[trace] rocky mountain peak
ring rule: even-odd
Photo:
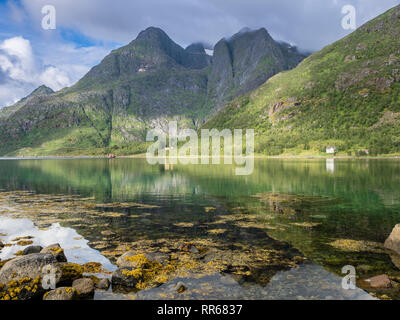
[[[15,104],[12,106],[1,108],[0,109],[0,120],[7,118],[9,116],[20,109],[21,108],[31,100],[35,98],[49,95],[55,93],[52,89],[44,85],[41,85],[28,95],[20,100]]]
[[[33,96],[46,95],[54,93],[54,91],[50,88],[45,85],[41,85],[31,93],[28,97]]]
[[[194,43],[190,45],[184,50],[189,53],[206,54],[205,49],[203,45],[204,44],[198,43]]]
[[[213,101],[217,106],[221,106],[225,103],[238,95],[251,91],[259,86],[272,76],[279,72],[293,67],[305,57],[296,51],[292,52],[287,49],[283,50],[278,42],[273,39],[265,28],[261,28],[257,30],[252,30],[248,28],[244,28],[230,38],[220,40],[215,46],[213,60],[213,69],[209,81],[213,84],[208,98]]]
[[[131,44],[134,44],[140,42],[145,42],[150,45],[158,47],[161,49],[166,50],[170,50],[174,49],[177,50],[179,46],[161,29],[156,27],[150,27],[146,29],[142,31],[141,31],[137,37]]]
[[[41,96],[43,96],[55,93],[52,89],[44,85],[41,85],[33,91],[27,96],[21,99],[18,103],[18,104],[30,99]]]

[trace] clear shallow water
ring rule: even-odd
[[[246,177],[234,176],[234,166],[151,166],[143,159],[66,159],[62,160],[0,160],[0,207],[0,236],[3,243],[26,234],[35,237],[33,242],[43,244],[58,242],[64,246],[69,260],[79,262],[98,261],[112,272],[114,259],[110,252],[122,244],[130,244],[153,250],[163,249],[172,251],[176,241],[189,241],[202,244],[209,250],[204,259],[222,262],[221,272],[181,278],[190,287],[185,294],[172,298],[223,298],[229,292],[233,298],[259,299],[367,298],[362,290],[353,296],[340,291],[341,269],[344,265],[355,265],[359,280],[386,272],[395,278],[400,275],[389,254],[380,247],[395,225],[400,222],[400,160],[300,160],[256,159],[254,174]],[[136,298],[160,298],[173,292],[168,289],[178,279],[173,279],[158,288],[138,292]],[[125,293],[96,293],[97,298],[126,298]],[[294,269],[290,264],[297,255],[307,258],[307,262]],[[2,260],[21,249],[13,245],[0,253]],[[227,276],[234,278],[229,290],[217,280]],[[397,299],[397,293],[393,290],[384,294]],[[99,205],[93,213],[87,203]],[[264,259],[274,249],[274,258]],[[322,290],[324,282],[332,283]],[[84,203],[78,202],[79,198],[86,198]],[[33,191],[25,194],[20,191]]]

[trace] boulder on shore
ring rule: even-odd
[[[27,278],[23,278],[19,280],[15,280],[11,281],[6,285],[0,284],[0,300],[31,300],[36,299],[42,297],[45,291],[41,285],[41,277],[36,277],[35,279]]]
[[[50,254],[46,254],[36,253],[18,257],[12,260],[7,262],[0,270],[0,283],[4,284],[8,284],[11,280],[19,280],[25,278],[29,278],[34,279],[42,276],[42,268],[48,265],[55,266],[57,262],[56,258]]]
[[[48,292],[43,296],[43,300],[73,300],[77,297],[77,293],[75,288],[70,287],[61,287],[54,290],[52,290]]]
[[[74,281],[73,280],[72,286],[76,291],[77,295],[81,298],[88,298],[93,297],[95,288],[93,280],[88,278],[82,278]]]
[[[43,247],[41,246],[30,246],[26,247],[23,251],[23,255],[26,255],[34,253],[40,253],[42,251]]]
[[[387,248],[391,250],[396,252],[396,253],[400,254],[400,224],[397,224],[393,229],[391,233],[384,243],[385,248]]]
[[[41,250],[40,253],[51,254],[56,258],[58,262],[67,262],[67,259],[65,255],[64,251],[59,244],[55,244],[48,246]]]

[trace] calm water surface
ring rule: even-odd
[[[358,282],[360,289],[349,292],[341,289],[341,268],[347,264],[356,267],[358,280],[384,273],[400,277],[395,259],[382,248],[382,244],[390,233],[395,224],[400,223],[400,160],[299,160],[257,159],[252,176],[234,176],[235,167],[227,165],[170,166],[164,165],[151,166],[143,159],[60,159],[55,160],[1,160],[0,166],[0,240],[7,243],[17,236],[34,236],[34,242],[43,245],[59,242],[65,249],[69,261],[82,263],[92,261],[99,261],[110,271],[115,270],[115,258],[109,253],[122,244],[143,244],[152,248],[172,246],[174,241],[189,241],[203,244],[209,251],[202,259],[225,261],[222,272],[173,279],[159,287],[134,293],[135,298],[150,299],[168,297],[172,284],[183,280],[189,289],[185,294],[173,298],[303,299],[370,299],[373,292]],[[131,293],[111,291],[96,294],[97,299],[112,299],[129,298]],[[7,259],[22,247],[12,246],[0,251],[0,259]],[[265,250],[277,250],[278,258],[263,260]],[[96,206],[96,212],[91,213],[81,204],[79,198]],[[306,258],[297,268],[285,262],[296,260],[298,256]],[[398,298],[396,292],[388,292],[392,298]],[[209,244],[215,244],[214,252]]]

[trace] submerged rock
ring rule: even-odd
[[[144,263],[143,259],[138,259],[139,256],[143,256],[150,263],[158,263],[162,264],[169,260],[169,256],[168,254],[160,253],[149,253],[141,255],[134,251],[129,251],[118,258],[116,263],[119,268],[135,268],[142,267],[143,263]]]
[[[384,243],[385,248],[387,248],[394,251],[399,254],[400,254],[400,224],[397,224],[393,229],[391,233]]]
[[[86,273],[101,273],[103,272],[103,268],[101,263],[95,262],[88,262],[83,265],[84,271]]]
[[[0,240],[0,251],[4,246],[4,245]]]
[[[199,251],[197,247],[192,243],[181,243],[178,245],[178,249],[183,252],[199,253]]]
[[[77,297],[77,293],[75,288],[69,287],[61,287],[54,290],[50,291],[43,296],[43,300],[73,300]]]
[[[82,278],[74,281],[73,280],[72,286],[76,291],[78,296],[81,298],[88,298],[93,297],[95,288],[93,280],[88,278]]]
[[[383,274],[383,275],[376,276],[366,280],[364,281],[366,282],[373,288],[390,288],[392,287],[392,283],[390,279],[387,275]]]
[[[19,280],[25,278],[29,278],[34,279],[38,277],[42,276],[42,270],[44,266],[50,265],[55,266],[57,262],[56,258],[50,254],[45,254],[38,253],[34,254],[30,254],[25,256],[18,257],[8,262],[1,268],[0,273],[0,283],[6,284],[13,280]]]
[[[40,253],[43,249],[43,247],[41,246],[28,246],[30,247],[26,247],[23,251],[23,255],[26,255],[34,253]]]
[[[186,285],[182,282],[178,282],[175,286],[175,290],[179,293],[182,293],[187,290],[187,289]]]
[[[67,262],[67,259],[65,255],[64,251],[59,244],[54,244],[44,248],[44,249],[39,252],[41,253],[52,254],[56,258],[58,262]]]
[[[102,231],[101,234],[105,236],[113,236],[116,234],[114,232],[107,230],[106,231]]]
[[[338,239],[328,244],[335,248],[341,250],[345,252],[365,252],[384,253],[384,249],[381,243],[374,242],[370,241],[361,240],[343,239]]]

